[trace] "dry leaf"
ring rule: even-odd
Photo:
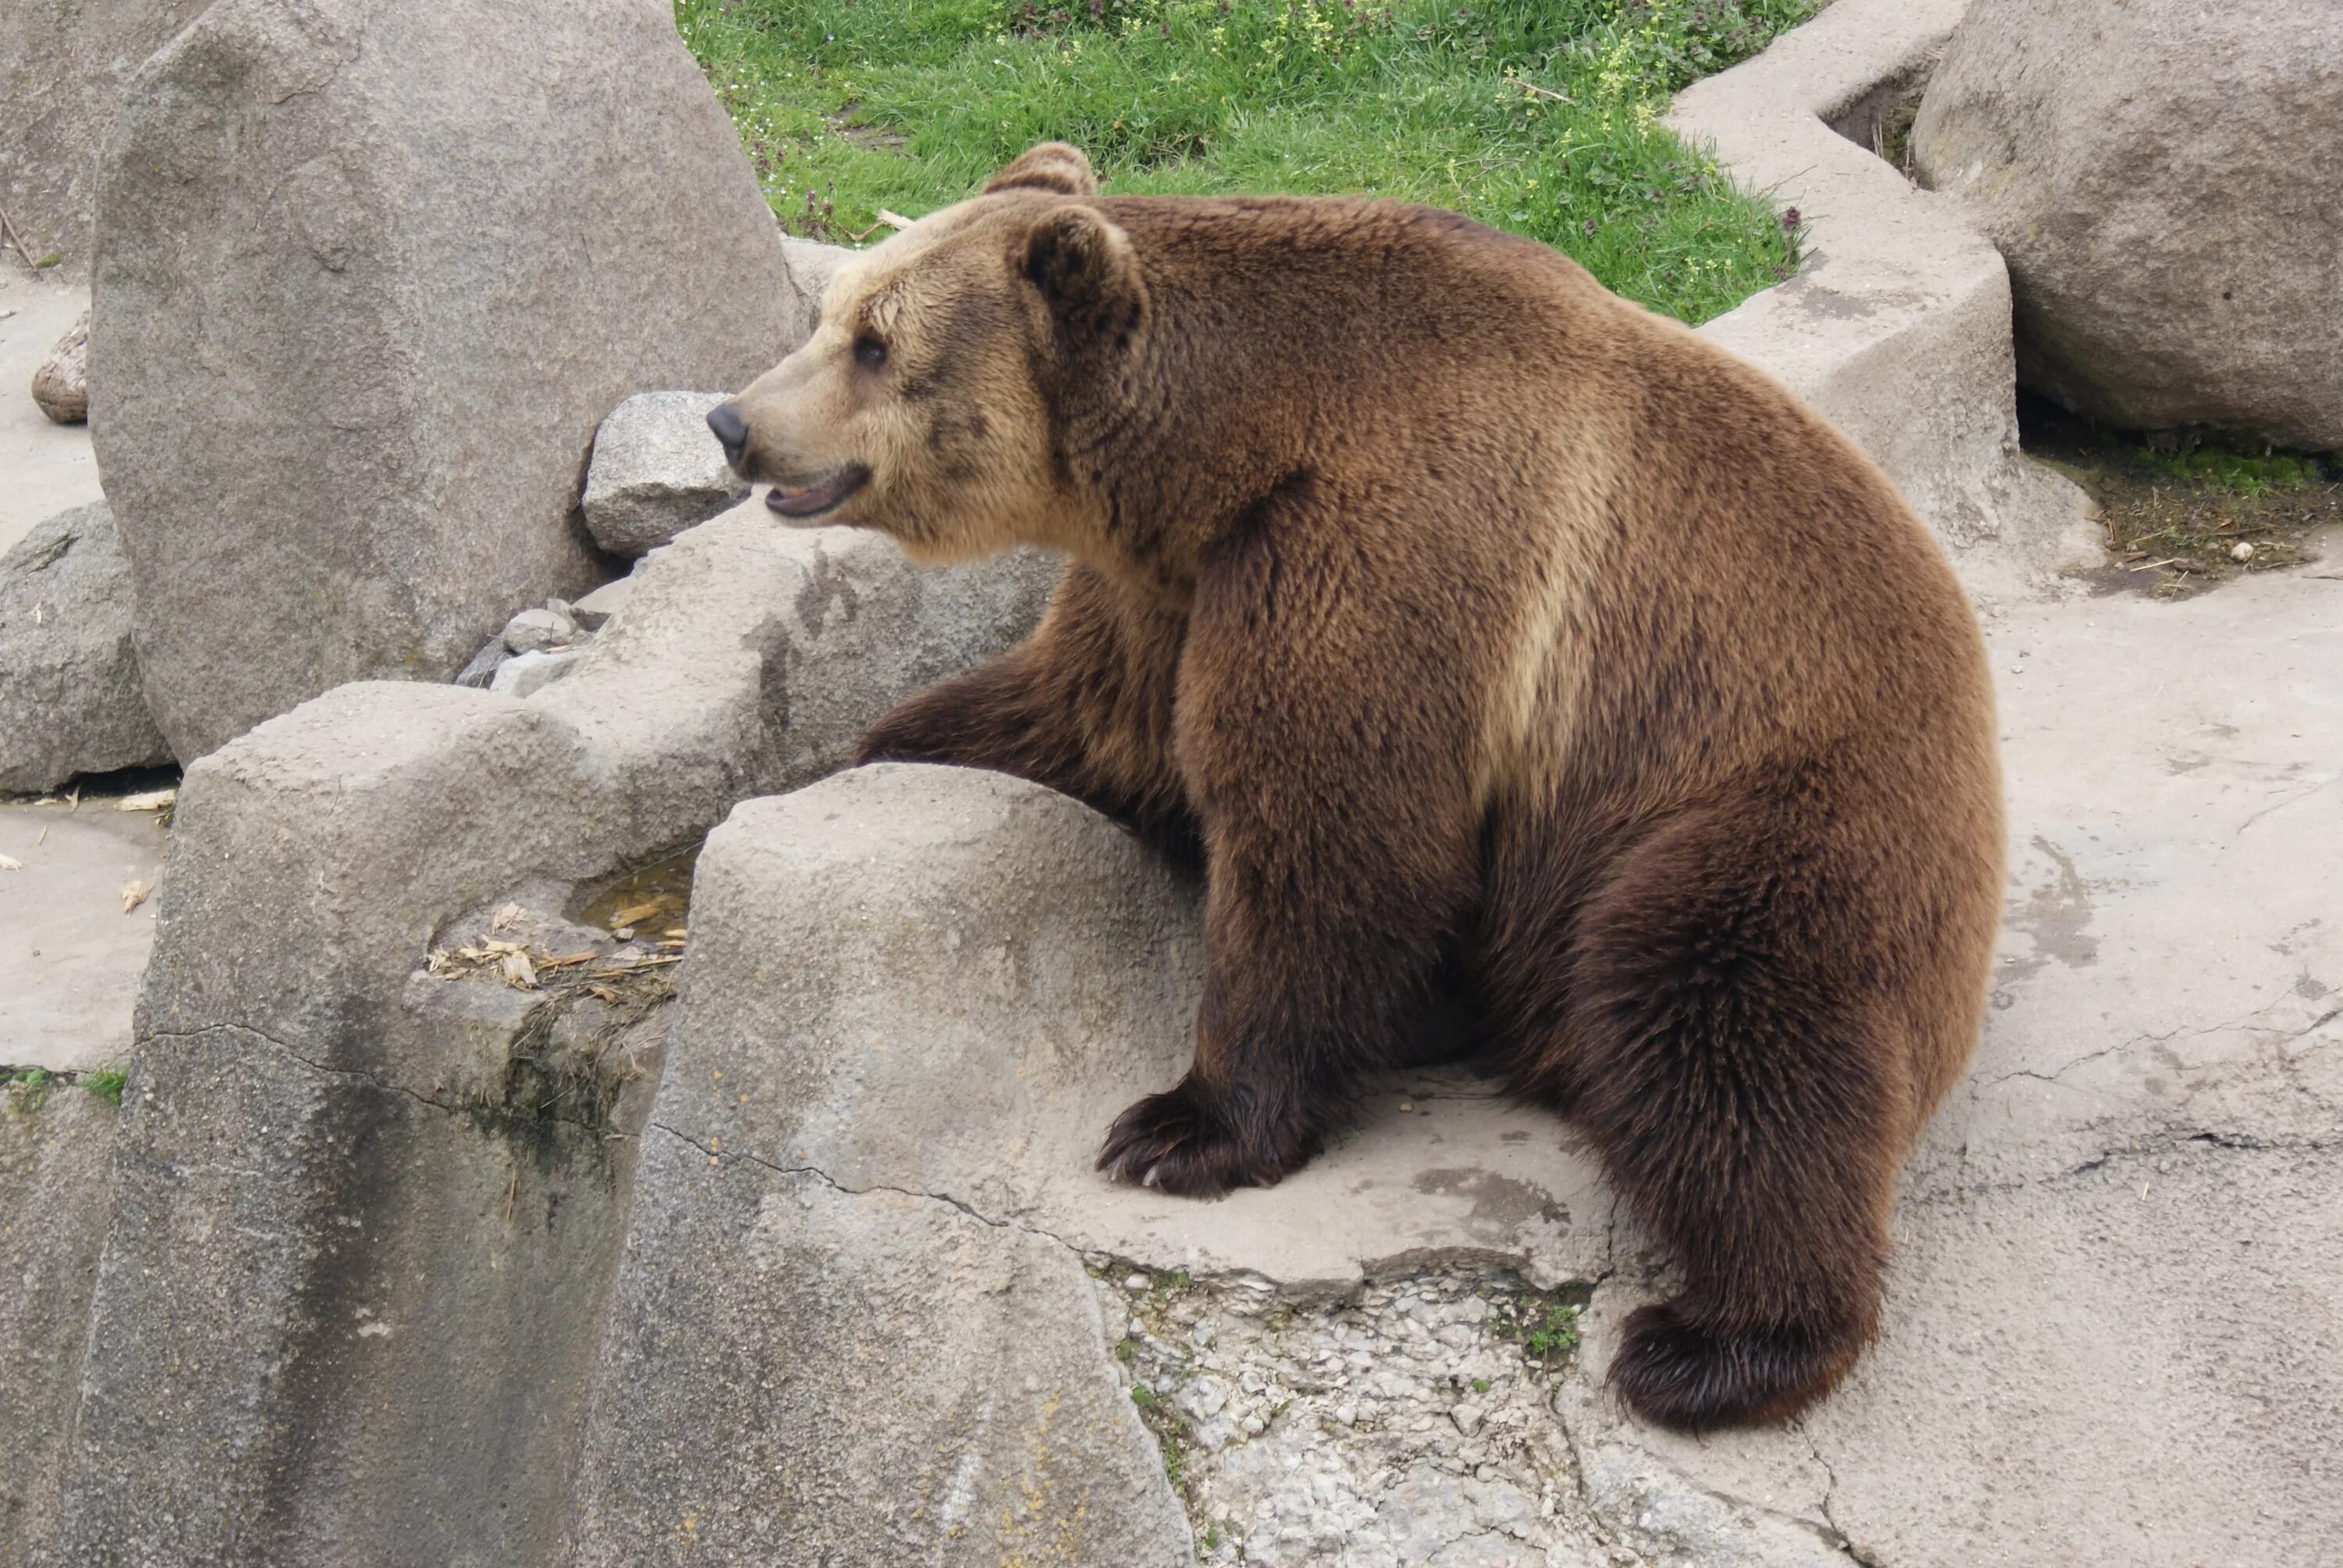
[[[608,923],[612,929],[639,926],[665,912],[676,903],[671,896],[662,895],[643,903],[621,910],[610,916]]]
[[[0,853],[0,870],[19,870],[24,869],[24,863],[11,856]]]
[[[688,935],[687,928],[679,926],[666,929],[663,934],[668,938],[681,939]]]
[[[502,954],[500,965],[501,971],[507,983],[517,989],[529,990],[538,988],[537,975],[527,954],[517,947]]]
[[[580,952],[537,960],[537,967],[541,970],[568,967],[594,960],[600,955],[590,949]]]
[[[120,892],[124,914],[130,913],[148,898],[154,890],[151,884],[142,879],[133,879],[124,885]]]
[[[175,787],[158,790],[125,796],[116,802],[118,810],[128,812],[146,810],[158,810],[171,807],[175,803],[177,792]]]
[[[494,915],[491,925],[491,930],[502,930],[518,923],[524,912],[520,905],[514,902],[508,902],[500,907]]]

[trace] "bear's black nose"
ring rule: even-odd
[[[743,455],[750,435],[749,429],[731,402],[717,406],[707,417],[707,423],[723,448],[729,461],[737,465]]]

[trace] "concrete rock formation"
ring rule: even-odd
[[[31,386],[33,399],[49,419],[60,425],[85,422],[87,415],[86,356],[89,319],[86,310],[35,370]]]
[[[1868,150],[1883,114],[1916,95],[1968,0],[1840,0],[1743,65],[1694,84],[1675,96],[1664,123],[1693,144],[1708,146],[1734,179],[1808,216],[1799,273],[1702,327],[1703,335],[1767,369],[1850,436],[1883,468],[1944,542],[1971,591],[2016,592],[2095,547],[2082,523],[2087,503],[2075,485],[2021,457],[2013,381],[2008,273],[1990,242],[1946,204],[1917,189]]]
[[[574,508],[596,422],[618,399],[644,387],[734,385],[775,362],[802,322],[781,242],[732,128],[661,7],[637,0],[591,0],[528,13],[478,0],[419,7],[381,0],[220,0],[138,75],[104,162],[91,354],[95,436],[138,588],[138,638],[157,721],[188,759],[336,684],[373,678],[445,680],[520,606],[588,588],[598,574]]]
[[[41,1563],[58,1530],[58,1484],[66,1462],[70,1428],[57,1414],[73,1407],[83,1356],[83,1333],[107,1221],[109,1189],[106,1178],[117,1112],[115,1107],[74,1083],[55,1080],[42,1085],[0,1083],[0,1362],[7,1371],[0,1380],[0,1562]]]
[[[1929,85],[1911,139],[1916,169],[1926,185],[1957,196],[2006,257],[2015,291],[2018,373],[2025,385],[2107,424],[2142,430],[2204,424],[2318,451],[2343,446],[2343,188],[2331,173],[2343,160],[2343,31],[2330,0],[2271,0],[2252,5],[2207,5],[2193,0],[1976,0]]]
[[[565,678],[526,699],[427,683],[351,683],[264,725],[190,767],[179,796],[120,1137],[113,1231],[89,1311],[103,1353],[84,1369],[57,1561],[545,1563],[563,1524],[566,1477],[665,1022],[656,981],[675,956],[624,952],[566,916],[611,878],[697,839],[742,796],[793,787],[837,768],[866,722],[898,697],[1021,637],[1038,617],[1052,563],[1028,556],[942,572],[919,571],[886,542],[841,529],[788,530],[749,506],[689,532],[639,567],[628,604]],[[569,984],[549,965],[527,990],[447,957],[490,940],[528,939],[536,921],[540,959],[591,950],[613,978]]]
[[[64,4],[57,0],[0,0],[0,204],[35,260],[55,255],[64,276],[85,277],[90,262],[99,150],[130,80],[141,65],[206,9],[212,0],[106,0],[101,4]]]
[[[668,542],[680,531],[726,509],[746,497],[750,487],[731,470],[704,418],[728,395],[723,393],[655,392],[627,398],[603,420],[596,437],[581,508],[588,528],[602,549],[633,558]]]
[[[71,510],[37,526],[0,559],[0,790],[35,792],[61,785],[77,774],[168,762],[172,754],[146,709],[138,657],[133,645],[131,579],[109,508],[101,501]]]

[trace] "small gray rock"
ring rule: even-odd
[[[589,631],[598,631],[611,618],[620,613],[632,591],[633,578],[629,577],[616,579],[589,592],[568,607],[568,613],[578,627]]]
[[[504,644],[514,654],[525,654],[567,645],[576,638],[577,628],[569,618],[548,609],[534,608],[519,612],[508,622],[503,634]]]
[[[568,673],[584,654],[576,650],[555,652],[533,650],[517,653],[498,666],[489,682],[490,691],[524,699]]]
[[[86,422],[88,407],[86,367],[90,312],[85,310],[35,372],[30,385],[34,400],[50,420],[63,425]]]
[[[37,526],[0,559],[0,789],[35,791],[51,789],[78,773],[169,762],[172,754],[146,709],[140,662],[133,644],[131,580],[110,509],[102,501],[61,514]]]
[[[747,496],[750,487],[730,467],[705,421],[709,412],[726,399],[727,393],[652,392],[626,398],[603,421],[596,439],[582,504],[588,528],[598,544],[616,554],[635,558],[669,541],[680,531],[718,515]]]
[[[454,678],[453,684],[476,689],[487,689],[495,671],[511,656],[500,634],[483,647]]]

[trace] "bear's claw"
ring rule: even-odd
[[[1096,1166],[1112,1179],[1185,1197],[1215,1197],[1236,1186],[1272,1186],[1284,1174],[1285,1165],[1254,1148],[1242,1136],[1219,1097],[1186,1080],[1172,1090],[1144,1098],[1125,1111],[1108,1133]]]

